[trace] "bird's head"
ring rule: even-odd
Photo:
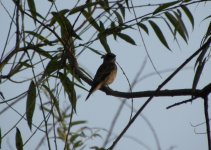
[[[116,55],[112,53],[108,53],[104,55],[100,58],[103,58],[105,60],[103,61],[107,63],[111,62],[115,62],[116,58]]]

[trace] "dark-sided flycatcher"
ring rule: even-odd
[[[102,57],[104,60],[100,67],[98,69],[93,80],[91,88],[89,91],[89,93],[87,97],[86,96],[86,101],[92,93],[97,90],[104,86],[111,84],[114,80],[116,76],[117,72],[117,67],[115,63],[116,57],[117,56],[112,53],[107,53],[107,54],[102,56]]]

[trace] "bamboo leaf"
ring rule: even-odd
[[[110,48],[107,42],[106,36],[102,34],[100,34],[99,32],[98,37],[102,45],[106,51],[106,52],[110,53],[108,52],[111,52]]]
[[[53,102],[54,105],[57,111],[59,116],[59,120],[62,121],[63,121],[63,118],[61,112],[60,113],[59,103],[57,99],[49,88],[50,87],[45,86],[47,85],[42,85],[44,88],[48,93]]]
[[[157,7],[153,13],[154,15],[164,10],[165,9],[170,7],[180,2],[181,1],[174,1],[172,2],[166,3],[162,5],[161,4],[158,8]]]
[[[166,40],[162,32],[158,26],[157,25],[157,24],[150,20],[149,21],[149,22],[153,29],[158,38],[165,47],[170,50],[170,49]]]
[[[135,41],[134,41],[129,35],[121,33],[117,33],[117,37],[118,36],[125,41],[133,45],[136,45]]]
[[[188,18],[191,24],[192,24],[192,28],[194,28],[194,18],[192,14],[188,8],[184,5],[181,5],[181,7],[184,12]]]
[[[21,133],[19,129],[17,127],[16,129],[16,146],[17,150],[23,150],[23,143]]]
[[[28,91],[26,107],[26,116],[28,125],[31,130],[32,124],[32,120],[35,108],[36,96],[36,87],[33,81],[31,81]]]
[[[36,7],[34,1],[35,0],[27,0],[29,9],[33,18],[35,23],[36,23]]]
[[[174,13],[177,18],[179,25],[178,25],[181,29],[182,31],[185,35],[186,39],[190,38],[189,37],[188,32],[184,23],[181,17],[181,13],[178,9],[178,12],[174,12]],[[187,42],[186,41],[186,43],[187,43]]]
[[[195,91],[199,81],[204,67],[206,62],[206,59],[204,59],[201,64],[200,62],[199,64],[196,71],[193,82],[192,86],[192,90]]]
[[[47,44],[49,43],[49,40],[44,37],[41,35],[35,32],[31,31],[24,31],[24,33],[27,33],[32,35],[41,41]]]
[[[147,26],[142,23],[141,24],[139,21],[138,26],[142,29],[149,35],[149,32]]]
[[[123,5],[119,3],[117,3],[123,17],[124,19],[125,17],[125,7],[123,7]]]
[[[69,100],[71,104],[74,111],[76,112],[76,102],[77,102],[75,89],[74,88],[74,83],[70,81],[68,77],[62,73],[60,71],[59,73],[59,77],[61,82],[63,86],[65,91],[67,94],[69,98]]]
[[[123,24],[123,20],[120,14],[116,11],[114,11],[115,14],[117,18],[119,24]]]
[[[90,24],[98,31],[100,31],[100,27],[99,26],[95,20],[91,15],[90,13],[89,13],[85,10],[83,10],[82,13],[87,20],[87,22],[88,20]]]
[[[165,14],[167,18],[175,28],[175,31],[179,33],[179,34],[185,41],[187,44],[187,38],[183,29],[181,26],[181,23],[176,19],[178,18],[176,18],[170,13],[166,12]]]

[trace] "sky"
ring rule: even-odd
[[[162,150],[174,149],[177,150],[188,150],[207,149],[206,131],[205,124],[199,126],[195,126],[205,122],[203,106],[203,102],[200,98],[192,103],[188,103],[171,109],[166,109],[166,107],[180,101],[188,99],[190,97],[162,97],[158,98],[154,98],[144,110],[142,114],[148,120],[158,136],[160,146]],[[185,23],[188,27],[189,37],[188,45],[179,37],[180,48],[169,34],[169,30],[163,22],[158,22],[161,29],[167,38],[172,51],[167,50],[160,42],[151,28],[148,35],[143,32],[144,41],[150,56],[158,71],[169,69],[171,70],[161,74],[161,78],[156,73],[152,76],[148,76],[135,85],[133,91],[139,91],[154,90],[183,62],[200,47],[200,43],[203,36],[210,21],[209,19],[201,21],[210,14],[210,7],[211,3],[207,1],[207,4],[192,5],[190,9],[194,15],[195,23],[194,31],[191,26],[186,17]],[[137,44],[136,46],[131,45],[120,39],[114,41],[112,37],[108,39],[112,52],[116,54],[117,58],[117,62],[122,68],[118,67],[118,72],[116,80],[109,87],[115,90],[127,92],[129,88],[124,72],[131,83],[146,58],[146,64],[142,73],[140,79],[150,73],[155,73],[151,63],[147,58],[143,43],[137,30],[128,30],[124,32],[132,36],[135,40]],[[108,130],[115,115],[123,99],[105,95],[107,94],[97,90],[85,103],[85,99],[88,93],[85,91],[77,88],[78,97],[77,113],[74,117],[75,120],[87,120],[87,126],[94,128]],[[115,150],[123,150],[132,149],[136,150],[149,149],[153,150],[158,148],[152,132],[144,117],[139,117],[116,146]],[[185,69],[174,77],[163,89],[172,89],[191,88],[194,75],[194,59]],[[100,56],[87,49],[77,58],[80,66],[93,76],[99,66],[102,62]],[[11,109],[0,115],[0,127],[3,134],[13,127],[16,122],[21,118],[18,114]],[[4,95],[6,100],[27,89],[29,83],[18,85],[7,82],[0,85],[0,90]],[[0,18],[2,20],[0,31],[0,55],[8,32],[10,20],[2,5],[0,5]],[[111,142],[115,136],[119,134],[128,122],[131,114],[131,108],[124,106],[114,128],[114,133]],[[15,128],[2,140],[2,149],[6,150],[15,149]],[[199,89],[210,83],[210,69],[211,63],[207,62],[198,87]],[[39,130],[25,146],[24,149],[34,148],[38,145],[39,141],[44,135]],[[27,126],[27,122],[23,120],[17,125],[21,132],[24,141],[30,137],[32,133]],[[107,134],[104,130],[98,132],[103,137],[88,141],[86,149],[90,146],[102,146],[104,139]],[[49,7],[49,2],[45,1],[37,0],[36,4],[40,6],[36,8],[42,13],[45,13]],[[39,108],[39,101],[37,101],[36,109],[34,114],[33,122],[38,124],[42,119],[42,115]],[[25,111],[25,98],[13,107],[23,115]],[[72,6],[69,1],[58,1],[56,2],[58,10]],[[134,110],[139,109],[147,98],[138,98],[134,100]],[[14,8],[11,2],[4,0],[0,0],[11,13]],[[11,33],[10,40],[8,45],[7,52],[13,48],[15,36]],[[91,46],[103,53],[104,50],[98,41]],[[146,13],[152,8],[141,8],[136,10],[138,15]],[[84,36],[83,43],[92,36],[93,32],[91,28]],[[60,106],[64,108],[69,102],[64,96],[60,102]],[[145,2],[141,0],[134,0],[134,5],[144,4]],[[126,20],[130,20],[133,16],[132,11],[126,15]],[[47,149],[47,143],[46,141],[39,149]],[[0,111],[8,106],[5,104],[0,104]],[[19,79],[25,79],[27,74],[20,74]],[[27,22],[26,28],[31,28],[31,22]],[[88,89],[91,87],[84,82],[84,87]],[[131,107],[131,100],[127,100],[127,104]],[[147,2],[147,4],[157,2],[152,0]],[[63,144],[59,144],[59,149],[63,148]],[[34,127],[31,131],[35,131]]]

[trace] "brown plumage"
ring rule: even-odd
[[[89,93],[87,97],[86,96],[86,101],[92,93],[97,90],[106,85],[111,84],[114,80],[116,76],[117,72],[117,67],[115,63],[116,57],[117,56],[112,53],[108,53],[105,55],[101,57],[104,59],[104,60],[100,67],[98,69],[93,80],[91,88],[89,91]]]

